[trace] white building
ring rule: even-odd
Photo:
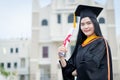
[[[28,56],[29,51],[30,41],[28,40],[0,40],[0,63],[1,67],[3,67],[7,72],[8,70],[11,74],[14,73],[15,73],[15,75],[17,78],[17,80],[30,80],[28,79],[29,77],[29,54]]]
[[[117,37],[117,50],[118,56],[117,54],[118,63],[118,67],[119,67],[117,71],[118,71],[119,74],[115,76],[119,76],[119,80],[120,78],[120,35],[118,36]]]
[[[100,24],[102,32],[104,36],[109,42],[112,51],[113,63],[114,80],[119,80],[120,78],[120,52],[120,42],[118,38],[118,45],[117,47],[115,32],[115,20],[113,0],[109,0],[106,4],[105,6],[102,5],[96,2],[93,2],[97,0],[52,0],[51,4],[45,7],[41,8],[40,9],[39,1],[41,0],[31,0],[33,1],[32,20],[32,36],[31,41],[27,40],[0,40],[0,66],[4,67],[4,69],[10,72],[15,72],[17,77],[17,80],[62,80],[62,78],[61,69],[58,61],[57,50],[57,49],[62,43],[69,30],[73,25],[73,14],[77,5],[82,4],[92,5],[101,6],[105,8],[104,9],[98,18],[98,20]],[[68,52],[66,58],[68,59],[70,56],[74,46],[77,34],[77,28],[72,37],[72,39],[70,44],[68,47]],[[79,18],[77,21],[79,22]]]
[[[117,49],[115,29],[115,20],[114,9],[113,0],[111,0],[107,1],[106,5],[104,6],[94,1],[98,1],[96,0],[52,0],[50,5],[46,6],[47,7],[40,8],[39,2],[41,1],[39,0],[31,0],[33,1],[32,12],[32,39],[30,55],[30,80],[62,80],[61,70],[58,62],[57,49],[62,43],[64,39],[70,28],[71,27],[73,26],[72,21],[73,23],[73,14],[77,5],[82,4],[93,5],[100,6],[104,7],[104,9],[98,18],[98,20],[100,24],[102,32],[105,38],[108,40],[111,47],[112,54],[113,60],[114,79],[114,80],[118,80],[118,75],[120,75],[119,67],[118,64],[119,60],[118,58]],[[77,29],[76,30],[72,38],[72,40],[68,48],[69,52],[68,50],[67,58],[69,57],[72,50],[75,44]]]

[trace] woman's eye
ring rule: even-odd
[[[81,26],[84,26],[84,23],[81,23]]]
[[[87,24],[93,24],[91,22],[87,22]]]

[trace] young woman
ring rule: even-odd
[[[99,23],[97,21],[97,17],[102,10],[102,8],[98,7],[89,6],[83,5],[79,5],[76,10],[75,14],[76,16],[80,16],[80,21],[78,34],[76,43],[75,48],[72,55],[68,61],[67,60],[66,61],[64,56],[59,54],[60,53],[64,52],[65,53],[67,52],[67,48],[63,46],[60,46],[58,49],[58,53],[60,62],[62,69],[63,79],[66,80],[74,80],[74,76],[78,77],[77,78],[77,80],[113,80],[112,67],[112,62],[110,48],[108,44],[104,38],[103,37],[100,28]]]

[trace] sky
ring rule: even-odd
[[[31,37],[31,33],[32,19],[32,0],[0,0],[0,39],[4,39],[19,38],[29,38]],[[120,14],[120,9],[119,4],[120,6],[120,0],[114,0],[115,9],[116,23],[117,28],[116,29],[117,32],[116,33],[120,35],[120,27],[118,23],[120,23],[120,19],[119,12]],[[41,0],[41,7],[48,5],[50,2],[50,0]]]
[[[30,38],[31,36],[31,22],[32,10],[31,12],[32,8],[32,0],[0,0],[0,39],[4,39],[15,38],[20,38],[24,37],[25,38]]]

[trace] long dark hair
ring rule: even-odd
[[[80,21],[78,33],[75,47],[73,53],[73,54],[77,53],[78,46],[82,44],[83,42],[87,37],[82,31],[80,27],[81,23],[81,18]],[[101,31],[99,24],[96,18],[90,17],[89,17],[91,20],[94,26],[94,31],[97,36],[103,37]]]

